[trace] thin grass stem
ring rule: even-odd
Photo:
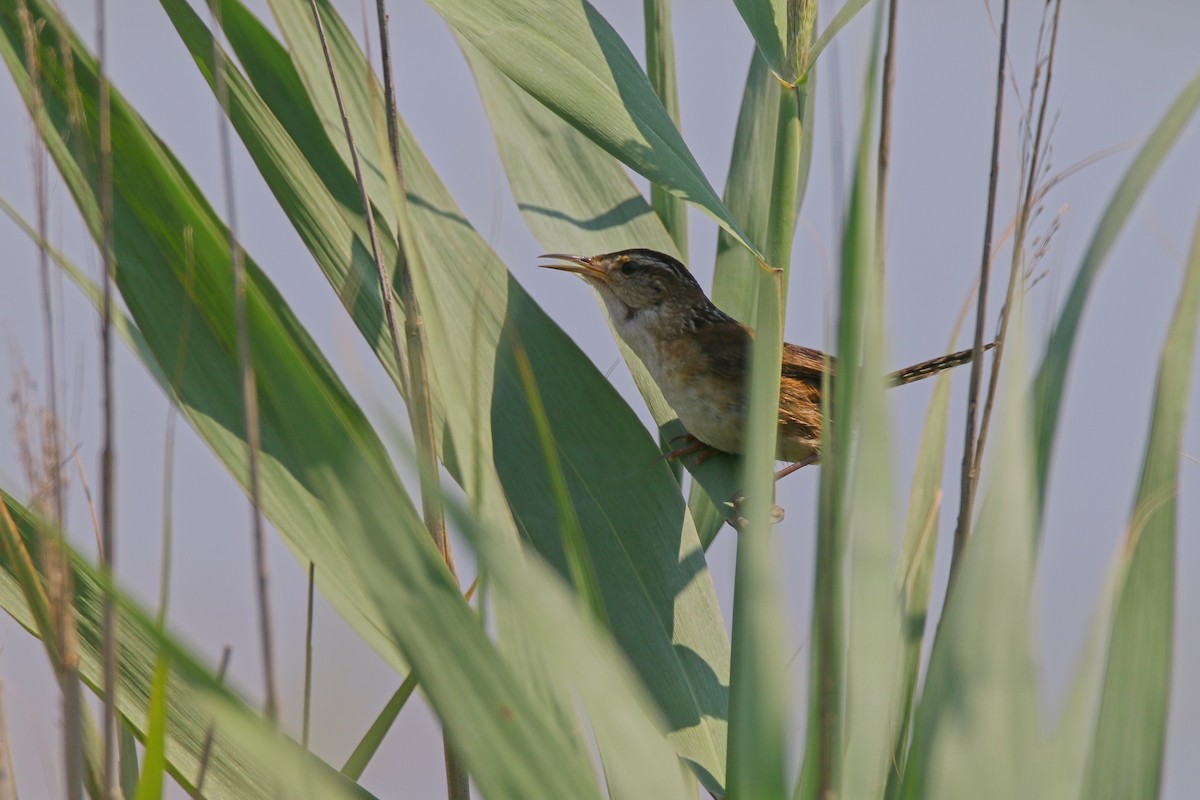
[[[175,433],[177,413],[173,405],[168,408],[164,439],[162,505],[159,603],[157,613],[157,621],[159,628],[165,632],[165,625],[170,594],[170,574],[172,559],[173,490],[174,478]]]
[[[385,705],[340,770],[343,775],[357,782],[376,753],[410,697],[418,685],[416,673],[410,671],[400,686]],[[469,603],[474,593],[480,586],[480,577],[476,577],[463,597]]]
[[[972,362],[970,374],[960,486],[960,504],[953,544],[949,583],[952,587],[963,549],[970,533],[970,524],[977,479],[975,456],[977,408],[982,375],[982,361],[988,290],[990,280],[992,259],[992,242],[999,167],[999,152],[1002,128],[1010,5],[1009,0],[1004,0],[1000,36],[988,193],[977,302]]]
[[[14,575],[32,615],[63,695],[66,796],[70,800],[82,800],[85,771],[83,740],[84,708],[82,701],[75,625],[71,607],[71,574],[63,550],[65,546],[59,531],[42,532],[44,585],[6,504],[0,501],[0,536]]]
[[[305,638],[304,682],[303,695],[302,746],[307,750],[310,744],[311,700],[312,696],[313,632],[314,589],[315,577],[315,563],[310,561],[308,571]]]
[[[1062,0],[1058,0],[1055,5],[1041,101],[1024,190],[1021,199],[1015,228],[1013,252],[1005,303],[1001,310],[999,331],[993,356],[987,393],[976,445],[973,469],[977,475],[981,468],[982,456],[988,433],[998,386],[1000,368],[1004,351],[1014,293],[1021,280],[1022,254],[1029,224],[1033,211],[1042,194],[1036,190],[1043,151],[1043,137],[1053,70]],[[1033,102],[1033,90],[1029,101]]]
[[[43,320],[48,406],[35,415],[26,403],[18,375],[18,388],[12,395],[17,408],[17,438],[23,467],[29,481],[35,504],[54,530],[61,530],[64,517],[64,482],[59,430],[57,371],[55,353],[53,300],[49,277],[48,212],[48,191],[45,147],[36,128],[45,112],[41,92],[41,62],[38,38],[40,26],[22,0],[18,10],[30,83],[30,111],[35,133],[32,156],[42,314]],[[54,638],[46,640],[48,652],[63,694],[63,750],[67,797],[79,797],[83,781],[82,710],[76,661],[73,656],[74,623],[71,613],[71,586],[60,536],[42,539],[41,552],[48,613],[57,619],[43,630]],[[30,438],[30,429],[37,431],[40,441],[36,449]]]
[[[210,725],[206,731],[205,740],[202,748],[199,766],[193,791],[191,793],[193,798],[203,798],[203,789],[210,761],[215,735],[215,725]],[[216,677],[219,683],[223,682],[228,668],[232,653],[232,646],[226,645],[223,649]]]
[[[406,354],[400,343],[400,333],[395,311],[392,284],[382,258],[374,212],[366,187],[351,125],[319,9],[315,0],[310,0],[310,6],[339,111],[367,226],[394,357],[401,376],[401,387],[410,403],[410,418],[418,454],[424,522],[452,577],[458,582],[452,549],[447,534],[437,477],[436,445],[427,362],[425,358],[423,324],[412,281],[409,260],[417,257],[411,238],[405,236],[404,183],[399,148],[399,134],[388,32],[388,18],[383,0],[376,3],[384,75],[389,143],[397,186],[397,277],[405,313]],[[469,783],[464,766],[444,737],[444,747],[449,797],[458,800],[469,798]]]
[[[107,72],[106,0],[97,0],[97,68],[99,76],[100,199],[104,273],[101,333],[102,362],[103,446],[101,458],[102,538],[101,567],[107,586],[111,586],[115,560],[115,408],[114,363],[112,318],[113,310],[113,289],[116,279],[115,247],[113,219],[113,194],[110,89]],[[116,757],[117,753],[116,720],[117,624],[114,599],[110,590],[106,589],[103,602],[103,683],[104,693],[102,727],[104,744],[103,787],[107,797],[113,796],[117,783]]]
[[[413,238],[408,234],[405,186],[399,143],[399,130],[388,30],[388,18],[383,0],[376,0],[382,62],[384,66],[387,122],[389,146],[397,189],[396,281],[399,287],[399,297],[404,313],[404,333],[407,350],[407,374],[413,431],[421,475],[422,506],[424,522],[457,584],[458,578],[451,546],[447,536],[440,490],[437,484],[437,455],[423,319],[413,282],[412,267],[419,255]],[[319,28],[347,137],[352,154],[369,225],[374,228],[349,121],[345,113],[323,30]],[[376,259],[382,296],[389,305],[392,301],[392,285],[381,259],[377,254]],[[394,312],[388,319],[395,352],[402,352]]]
[[[15,777],[11,755],[7,722],[3,698],[3,684],[0,682],[0,800],[17,800]]]
[[[246,436],[251,519],[252,544],[254,554],[255,584],[265,696],[264,712],[271,724],[277,724],[279,715],[273,644],[273,633],[268,586],[269,580],[260,485],[260,433],[256,382],[251,358],[246,297],[246,282],[244,253],[239,240],[231,150],[227,120],[229,107],[224,54],[215,35],[213,46],[215,85],[218,102],[218,134],[233,273],[235,322],[237,333],[237,348]],[[218,0],[210,0],[210,11],[214,20],[214,30],[221,27]]]
[[[646,70],[652,86],[676,126],[680,125],[679,100],[671,18],[671,0],[643,0],[646,52]],[[686,263],[688,250],[687,209],[684,201],[673,195],[660,185],[651,184],[651,205],[671,237],[682,258]],[[678,464],[673,464],[673,469],[678,468]]]

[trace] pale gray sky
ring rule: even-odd
[[[1192,123],[1142,201],[1098,281],[1084,322],[1060,429],[1034,612],[1046,710],[1055,715],[1128,517],[1145,438],[1157,358],[1181,281],[1180,253],[1186,252],[1200,203],[1200,125]],[[979,263],[993,99],[995,39],[983,2],[900,2],[893,160],[887,241],[889,357],[896,367],[941,353]],[[515,276],[606,372],[619,357],[590,291],[532,268],[540,251],[514,207],[466,64],[441,19],[421,2],[391,3],[401,111],[469,218],[505,259]],[[1054,170],[1146,134],[1199,65],[1200,5],[1159,0],[1132,7],[1114,0],[1066,1],[1051,104],[1058,112],[1051,159]],[[174,561],[170,619],[176,631],[214,664],[223,645],[233,644],[232,680],[251,697],[259,688],[246,502],[239,490],[197,437],[181,425],[177,452]],[[156,2],[128,0],[111,11],[112,80],[171,147],[219,209],[215,103]],[[389,387],[248,158],[239,152],[237,185],[244,241],[366,407],[375,408]],[[721,0],[678,0],[674,12],[684,136],[714,185],[722,187],[751,44],[732,3]],[[839,210],[834,205],[832,60],[840,62],[844,141],[855,127],[869,13],[850,27],[823,63],[813,172],[797,240],[786,327],[789,341],[823,346],[825,296]],[[133,357],[122,351],[118,363],[119,577],[150,605],[157,595],[165,399]],[[1187,799],[1200,787],[1200,601],[1200,463],[1181,464],[1176,651],[1164,797]],[[316,623],[314,748],[339,766],[400,680],[321,602]],[[0,669],[22,798],[60,796],[57,695],[41,646],[5,616],[0,621]],[[1032,337],[1039,347],[1094,227],[1133,151],[1126,148],[1058,187],[1047,200],[1041,226],[1061,208],[1064,222],[1043,265],[1050,274],[1031,294]],[[6,391],[22,361],[40,380],[42,357],[35,249],[13,225],[0,219],[4,291],[0,293],[0,377]],[[61,285],[67,432],[96,483],[98,432],[96,317],[72,286]],[[427,708],[416,702],[407,709],[364,779],[367,787],[384,796],[444,796],[440,741]],[[806,649],[816,472],[804,469],[780,490],[787,517],[778,530],[795,645]],[[279,541],[270,548],[285,718],[294,731],[300,726],[305,573]],[[0,78],[0,196],[31,214],[30,127],[11,79]],[[931,385],[923,384],[894,393],[898,486],[905,487]],[[97,260],[64,189],[52,192],[53,239],[95,273]],[[1021,92],[1027,94],[1040,2],[1015,2],[1012,60]],[[1016,101],[1008,95],[998,226],[1012,213],[1018,163]],[[966,371],[957,376],[947,455],[945,537],[953,523]],[[0,486],[21,492],[11,405],[0,403]],[[636,0],[599,0],[596,5],[641,54],[641,3]],[[732,596],[734,539],[725,531],[709,553],[711,570],[727,616]],[[692,267],[707,283],[716,233],[707,218],[692,213]],[[1193,391],[1184,452],[1200,458],[1200,391]],[[92,3],[69,0],[66,14],[88,41],[93,35]],[[69,522],[85,549],[92,536],[75,481]],[[622,364],[610,377],[640,413],[643,406]],[[353,28],[361,28],[358,3],[340,2]],[[795,659],[799,695],[808,653]],[[948,546],[939,553],[939,576],[944,580]]]

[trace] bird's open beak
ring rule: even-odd
[[[540,258],[557,259],[571,263],[565,264],[541,264],[540,267],[560,270],[575,273],[589,279],[607,284],[608,276],[606,271],[592,263],[589,258],[566,254],[541,254]]]

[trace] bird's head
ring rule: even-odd
[[[580,274],[599,291],[615,320],[630,321],[648,311],[655,316],[676,313],[708,300],[697,281],[682,263],[669,255],[648,249],[631,249],[617,252],[586,257],[562,254],[547,254],[541,257],[555,259],[566,263],[546,264],[541,266]]]

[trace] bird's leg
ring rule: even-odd
[[[775,475],[775,480],[777,481],[806,466],[816,463],[819,459],[819,454],[814,453],[799,461],[793,463],[779,470]]]
[[[681,439],[686,440],[686,444],[661,456],[661,460],[675,460],[698,452],[702,453],[696,460],[697,465],[719,452],[707,444],[690,434],[685,434],[671,439],[672,443]]]

